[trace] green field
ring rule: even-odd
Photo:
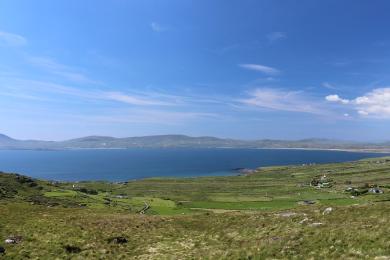
[[[98,182],[59,183],[33,179],[19,175],[0,173],[0,246],[5,247],[4,259],[24,258],[41,259],[69,258],[76,259],[96,258],[101,259],[197,259],[201,258],[212,259],[328,259],[343,258],[390,259],[390,217],[390,158],[376,158],[347,163],[259,168],[254,174],[223,177],[179,178],[156,178],[118,183]],[[21,236],[22,240],[15,244],[5,244],[4,240],[11,236]],[[313,183],[320,178],[330,186],[321,188],[315,187]],[[324,209],[329,207],[333,210],[328,214],[323,214]],[[126,241],[118,242],[114,237],[123,237]],[[384,193],[371,194],[373,188]],[[349,188],[355,191],[345,191]]]

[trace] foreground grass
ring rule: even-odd
[[[17,175],[0,174],[0,245],[5,247],[6,253],[0,257],[7,259],[205,259],[364,259],[390,259],[390,241],[388,237],[390,230],[390,158],[380,158],[346,163],[303,166],[270,167],[260,169],[252,175],[242,176],[172,179],[151,179],[121,183],[96,182],[58,183],[36,180]],[[365,194],[355,197],[344,191],[348,187],[373,186],[379,186],[385,194]],[[333,179],[333,187],[319,189],[308,186],[313,177],[325,174]],[[23,236],[19,244],[3,244],[4,239],[13,235]],[[146,205],[150,207],[145,214],[138,214]],[[300,203],[308,199],[315,204],[305,205]],[[333,208],[329,214],[322,214],[327,207]],[[115,237],[123,237],[126,241],[116,242]]]
[[[0,208],[1,220],[0,236],[4,237],[10,234],[18,234],[23,236],[23,241],[19,244],[7,246],[6,258],[59,259],[71,258],[78,259],[94,258],[115,259],[181,259],[185,258],[246,259],[252,257],[257,259],[270,258],[277,259],[292,258],[301,259],[305,258],[322,259],[357,258],[390,257],[390,243],[388,236],[390,229],[390,206],[387,202],[372,205],[337,207],[328,215],[322,215],[322,207],[304,207],[288,212],[257,212],[251,213],[233,212],[220,214],[211,212],[179,216],[154,216],[118,213],[112,213],[102,210],[64,208],[50,208],[22,203],[1,204]],[[124,244],[109,243],[111,237],[123,236],[129,241]],[[65,249],[67,245],[81,249],[76,253],[68,253]]]

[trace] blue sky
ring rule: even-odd
[[[247,139],[297,139],[315,137],[357,140],[390,140],[390,14],[390,3],[384,0],[372,1],[338,0],[316,1],[311,0],[293,1],[216,0],[176,1],[75,0],[51,1],[8,0],[0,2],[0,132],[18,138],[58,140],[88,135],[133,136],[157,134],[184,134],[196,136],[207,135]]]

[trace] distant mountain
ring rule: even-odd
[[[29,140],[20,140],[14,139],[6,135],[2,134],[0,134],[0,149],[51,149],[55,146],[56,142],[50,141]]]
[[[383,150],[390,151],[390,142],[382,143],[363,143],[347,141],[327,139],[318,139],[314,138],[299,140],[273,140],[269,139],[255,140],[246,140],[226,139],[206,136],[198,137],[192,137],[184,135],[161,135],[136,137],[118,138],[106,136],[90,136],[63,141],[18,140],[2,134],[0,134],[0,149],[100,149],[107,148],[115,149],[136,148],[292,148],[315,149],[348,149],[355,150],[359,149],[372,150]]]
[[[6,135],[2,134],[0,134],[0,142],[12,142],[17,140],[13,139],[10,137]]]
[[[119,148],[148,147],[152,148],[155,147],[201,147],[205,148],[218,147],[227,147],[245,145],[249,145],[243,141],[232,140],[228,139],[221,139],[213,137],[191,137],[183,135],[158,135],[154,136],[131,137],[123,138],[119,138],[96,136],[85,137],[61,142],[57,143],[66,148]]]

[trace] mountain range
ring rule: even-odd
[[[23,140],[15,139],[0,133],[0,149],[31,149],[36,150],[41,149],[45,150],[54,149],[114,149],[137,148],[291,148],[314,149],[331,149],[354,150],[367,150],[390,151],[390,142],[376,143],[368,143],[315,138],[298,140],[273,140],[269,139],[253,140],[242,140],[204,136],[200,137],[192,137],[184,135],[159,135],[135,137],[118,138],[106,136],[90,136],[62,141]]]

